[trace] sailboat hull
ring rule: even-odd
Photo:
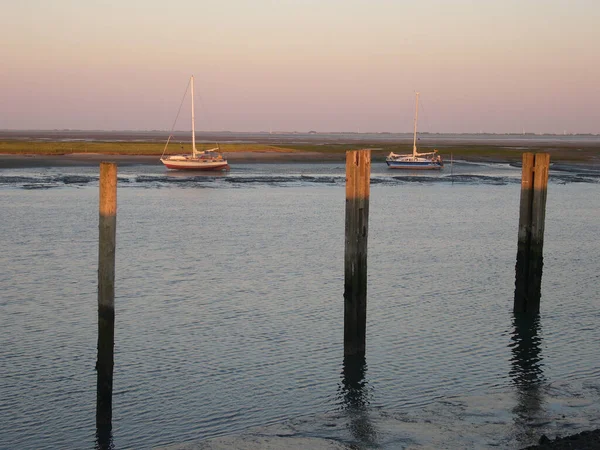
[[[441,170],[443,167],[443,165],[437,162],[427,161],[400,161],[386,160],[387,165],[391,169],[396,169],[419,170]]]
[[[225,160],[220,160],[216,161],[189,157],[191,158],[172,159],[166,158],[160,159],[166,168],[174,170],[199,170],[212,171],[225,170],[229,168],[228,162]]]

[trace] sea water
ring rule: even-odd
[[[459,162],[439,173],[395,172],[373,163],[369,218],[367,350],[364,361],[343,358],[344,164],[241,164],[221,175],[166,173],[162,167],[135,165],[119,167],[116,270],[115,364],[111,447],[147,448],[252,432],[272,436],[312,437],[360,447],[401,448],[413,445],[514,448],[534,443],[541,432],[565,434],[600,425],[600,388],[599,195],[598,174],[594,171],[551,171],[547,197],[541,313],[533,322],[512,315],[521,169],[504,164],[471,164]],[[97,444],[95,422],[96,382],[98,215],[98,167],[58,167],[0,170],[0,224],[2,232],[0,288],[0,449],[93,448]]]

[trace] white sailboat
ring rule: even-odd
[[[192,75],[190,79],[191,93],[191,110],[192,132],[192,154],[164,155],[172,135],[170,135],[168,139],[162,154],[160,160],[168,169],[181,170],[227,170],[229,167],[227,160],[223,158],[218,147],[203,151],[198,151],[195,142],[195,129],[194,106],[194,78]]]
[[[413,150],[412,154],[397,154],[392,152],[387,156],[386,161],[387,164],[390,169],[408,169],[413,170],[418,169],[439,170],[443,168],[443,162],[441,156],[437,154],[437,149],[432,152],[419,153],[416,146],[417,138],[418,108],[419,93],[417,91],[416,98],[413,144]]]

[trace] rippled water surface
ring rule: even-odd
[[[600,424],[600,412],[592,406],[600,397],[599,207],[600,199],[597,172],[552,170],[547,201],[541,315],[533,321],[512,314],[521,169],[505,165],[457,164],[439,174],[397,173],[373,164],[369,225],[367,359],[343,361],[344,165],[332,164],[242,164],[223,175],[166,174],[159,166],[128,166],[119,169],[116,294],[116,335],[112,438],[115,448],[145,448],[230,435],[252,429],[291,423],[297,436],[325,437],[347,444],[402,448],[401,431],[383,431],[385,420],[409,414],[408,423],[440,422],[442,427],[462,426],[439,419],[479,411],[462,425],[466,430],[480,422],[504,424],[505,445],[530,445],[536,437],[526,430],[558,414],[576,414],[552,399],[559,397],[589,401],[573,427]],[[0,449],[93,448],[95,443],[97,304],[98,168],[73,167],[0,170],[1,251],[0,258]],[[357,410],[364,421],[370,414],[377,432],[351,432]],[[416,432],[413,443],[425,445],[428,431]]]

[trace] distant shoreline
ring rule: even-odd
[[[297,141],[342,142],[368,140],[373,141],[412,141],[414,132],[336,132],[307,132],[287,131],[269,132],[265,131],[249,132],[196,130],[196,141],[219,142],[292,142]],[[165,130],[110,130],[14,130],[0,129],[0,140],[8,139],[31,140],[76,140],[165,142],[170,133]],[[418,135],[425,140],[471,142],[475,141],[522,142],[535,142],[560,141],[565,142],[600,141],[600,134],[589,133],[577,134],[495,133],[461,133],[425,132],[421,131]],[[175,140],[191,140],[190,131],[173,131],[172,135]]]

